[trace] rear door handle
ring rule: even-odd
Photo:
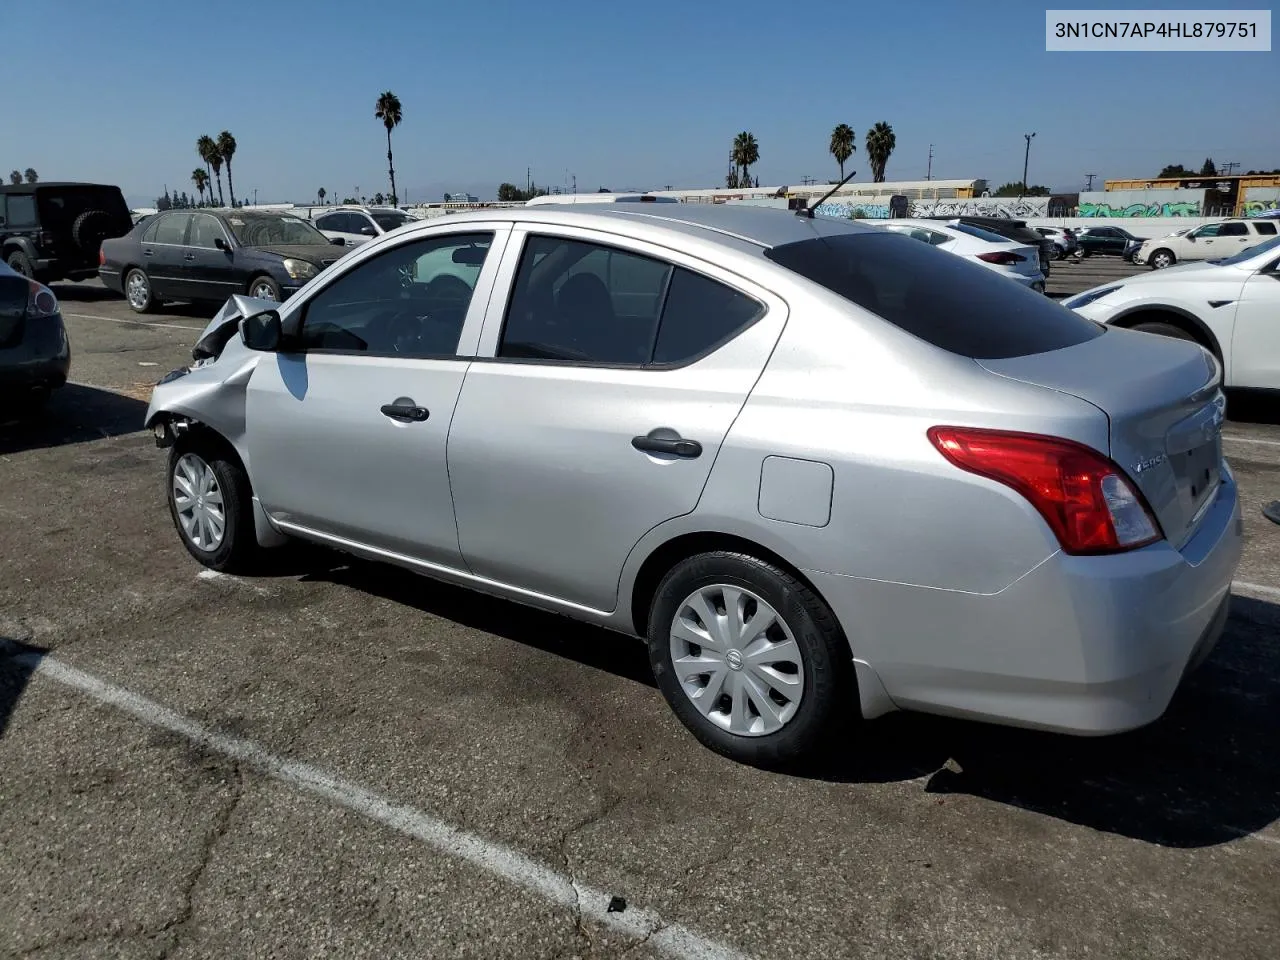
[[[153,256],[153,251],[149,248],[143,248],[142,252],[144,256]]]
[[[416,405],[411,400],[399,399],[395,403],[382,405],[379,412],[391,419],[401,422],[421,422],[427,420],[429,416],[429,412],[426,408]]]
[[[702,452],[702,446],[698,441],[678,438],[655,437],[651,435],[635,436],[631,442],[633,447],[638,450],[651,453],[662,453],[688,459],[694,459],[700,456]]]
[[[184,255],[184,261],[190,262],[195,260],[196,258],[194,254],[189,253]]]

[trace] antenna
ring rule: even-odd
[[[823,196],[817,203],[810,205],[806,203],[805,208],[797,210],[797,216],[806,217],[810,219],[814,219],[814,209],[824,203],[852,178],[857,172],[852,170],[848,175]]]
[[[1084,175],[1087,181],[1086,188],[1086,192],[1092,191],[1092,185],[1093,181],[1098,175],[1095,173],[1088,173]]]

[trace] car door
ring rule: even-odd
[[[615,607],[620,573],[631,548],[654,526],[695,509],[723,439],[765,364],[785,322],[786,304],[749,280],[671,250],[585,229],[517,227],[513,232],[477,356],[464,384],[449,437],[449,465],[462,555],[472,573],[534,593],[605,612]]]
[[[1276,257],[1267,267],[1248,278],[1240,289],[1231,344],[1231,385],[1245,388],[1280,389],[1280,257]]]
[[[1251,232],[1247,223],[1240,221],[1231,221],[1222,223],[1216,242],[1216,248],[1213,259],[1229,257],[1241,252],[1254,243],[1258,242],[1258,237]]]
[[[182,299],[189,295],[190,288],[184,268],[184,255],[187,231],[191,218],[191,214],[180,212],[167,212],[157,216],[154,224],[144,232],[141,246],[144,268],[149,278],[153,297]]]
[[[233,275],[233,257],[231,240],[219,219],[206,213],[192,214],[184,255],[184,267],[189,280],[190,297],[220,302],[243,289]],[[223,247],[217,246],[220,239]]]
[[[1179,260],[1200,260],[1216,258],[1220,255],[1217,251],[1217,239],[1223,225],[1219,222],[1203,225],[1188,232],[1180,238],[1171,239],[1170,245],[1176,247],[1175,254]]]
[[[285,530],[344,545],[352,543],[450,568],[461,567],[445,449],[456,400],[478,337],[509,224],[467,223],[464,227],[407,237],[361,256],[317,290],[282,308],[282,323],[292,334],[285,350],[260,360],[247,387],[246,425],[252,482],[263,507]],[[431,265],[472,265],[471,273],[435,270]]]

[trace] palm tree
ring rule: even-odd
[[[22,174],[16,169],[11,171],[9,178],[11,184],[17,185],[22,183]]]
[[[731,161],[743,171],[740,180],[743,186],[750,186],[748,175],[749,167],[759,161],[759,147],[754,135],[744,130],[735,137],[731,154]]]
[[[829,151],[838,162],[840,170],[840,180],[844,180],[844,164],[856,150],[855,142],[856,136],[854,131],[848,124],[840,123],[833,129],[830,140]]]
[[[236,140],[229,131],[224,130],[219,135],[216,141],[219,155],[226,165],[228,177],[228,192],[231,198],[231,205],[234,209],[236,205],[232,179],[231,162],[237,147]]]
[[[213,161],[217,154],[217,146],[213,138],[207,135],[203,135],[198,138],[196,145],[197,153],[206,166],[206,182],[209,186],[210,201],[212,203]]]
[[[391,144],[391,133],[394,127],[398,126],[402,120],[402,106],[397,96],[392,91],[384,91],[378,98],[375,105],[375,118],[381,119],[386,129],[387,141],[387,153],[391,194],[391,202],[393,206],[397,201],[397,194],[394,173]]]
[[[38,182],[38,172],[33,168],[27,167],[24,173],[27,184],[32,184]]]
[[[867,132],[865,144],[867,155],[872,168],[874,182],[884,182],[884,172],[887,161],[896,145],[896,139],[892,127],[884,121],[879,121]]]
[[[207,172],[202,168],[197,168],[192,171],[191,178],[198,192],[201,206],[204,204],[204,192],[209,182]]]
[[[326,189],[322,187],[317,190],[317,197],[320,204],[323,206],[326,195]]]

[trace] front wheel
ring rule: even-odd
[[[1161,249],[1154,252],[1149,261],[1151,269],[1161,269],[1166,268],[1174,264],[1175,258],[1172,252],[1166,249]]]
[[[279,285],[270,276],[260,276],[253,279],[249,286],[249,295],[256,298],[277,302],[281,302],[281,293]]]
[[[204,566],[223,572],[244,572],[252,568],[260,550],[255,534],[249,481],[240,464],[215,444],[207,441],[178,443],[170,449],[167,490],[171,515],[184,547]]]
[[[782,569],[747,554],[720,551],[693,556],[674,567],[663,580],[652,603],[648,634],[650,661],[659,689],[679,719],[705,746],[729,758],[752,765],[779,766],[807,760],[827,744],[841,717],[854,717],[858,700],[849,646],[831,610],[809,588]]]

